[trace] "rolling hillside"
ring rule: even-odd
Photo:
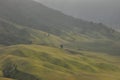
[[[5,46],[0,48],[0,67],[2,72],[5,69],[10,71],[12,70],[11,74],[7,73],[11,76],[9,77],[14,79],[14,78],[18,80],[59,80],[119,80],[120,78],[118,75],[120,75],[120,66],[119,57],[112,56],[107,54],[96,54],[96,52],[78,51],[67,49],[61,49],[44,46],[34,45],[16,45],[7,47]],[[17,66],[16,70],[13,70],[14,67],[10,67],[10,66],[14,66],[15,65]],[[1,76],[6,74],[0,74],[1,78],[3,78],[3,76]],[[5,79],[0,79],[3,80]],[[3,66],[5,67],[2,67]]]
[[[47,7],[43,5],[32,0],[1,0],[0,3],[0,17],[9,21],[16,23],[20,25],[23,25],[38,29],[39,29],[46,32],[51,33],[58,36],[69,36],[69,38],[76,35],[81,36],[79,35],[84,35],[88,37],[97,38],[103,39],[103,37],[112,39],[115,38],[115,39],[119,37],[115,35],[118,34],[120,34],[111,29],[106,27],[105,25],[101,24],[94,23],[85,21],[68,16],[60,12]]]
[[[118,32],[113,29],[109,28],[103,24],[101,23],[95,23],[82,20],[69,16],[60,12],[47,7],[43,5],[32,0],[0,0],[0,80],[120,80],[120,32]]]
[[[55,46],[59,46],[60,44],[67,43],[67,41],[63,40],[60,38],[56,36],[49,33],[48,33],[38,30],[26,27],[21,26],[7,21],[3,19],[0,19],[0,44],[7,45],[22,44],[39,44],[44,45]]]
[[[101,23],[95,23],[81,20],[64,14],[60,12],[47,7],[43,5],[32,0],[0,0],[0,18],[4,19],[18,25],[23,26],[27,26],[27,29],[20,31],[21,32],[23,31],[23,33],[25,32],[24,38],[19,38],[23,40],[18,40],[18,43],[30,43],[32,42],[38,44],[52,44],[56,45],[56,41],[58,45],[62,44],[66,46],[65,47],[77,49],[83,49],[93,51],[104,52],[114,54],[119,54],[119,48],[118,44],[120,44],[120,33],[110,28],[109,28]],[[39,36],[42,33],[40,32],[40,31],[53,35],[55,35],[54,36],[48,39],[48,37],[46,40],[46,36],[40,37],[42,36]],[[34,29],[34,31],[29,31],[28,27],[29,29]],[[33,35],[31,41],[31,35],[30,37],[29,33]],[[25,38],[26,34],[27,36],[27,41]],[[21,34],[17,35],[20,36],[20,35]],[[7,39],[3,40],[6,41],[6,40]],[[25,42],[20,42],[23,41]],[[39,32],[38,30],[40,30]],[[26,33],[27,31],[27,35]],[[39,37],[38,39],[38,35]],[[108,46],[108,50],[107,48]],[[37,28],[37,31],[36,30]],[[37,38],[36,36],[37,35]],[[55,38],[57,39],[54,39]],[[15,41],[14,42],[15,44]],[[111,50],[113,51],[110,51]]]

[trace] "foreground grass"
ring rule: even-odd
[[[8,64],[16,64],[19,71],[19,72],[14,75],[14,77],[18,80],[34,80],[36,79],[31,79],[31,76],[36,78],[39,80],[118,80],[120,79],[119,74],[120,76],[120,63],[119,56],[114,56],[103,53],[90,52],[86,51],[80,51],[65,49],[54,48],[45,46],[35,45],[15,45],[13,46],[8,46],[0,47],[0,76],[1,76],[0,80],[10,80],[12,79],[7,79],[3,77],[3,72],[2,74],[3,67],[1,66],[8,66]],[[27,79],[26,77],[27,75]]]

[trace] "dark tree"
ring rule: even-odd
[[[60,45],[60,48],[64,48],[64,46],[62,45]]]

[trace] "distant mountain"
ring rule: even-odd
[[[109,28],[102,24],[101,23],[99,24],[78,19],[75,18],[64,14],[58,11],[52,9],[45,6],[40,3],[36,2],[32,0],[0,0],[0,18],[1,18],[19,25],[23,26],[27,26],[28,28],[27,28],[25,32],[26,35],[22,35],[24,36],[28,35],[27,36],[26,38],[30,40],[27,41],[33,42],[30,38],[28,34],[29,33],[33,34],[32,33],[34,32],[29,31],[29,28],[35,29],[45,32],[45,33],[53,35],[57,37],[57,38],[54,42],[54,39],[52,38],[46,40],[42,39],[46,37],[41,37],[36,41],[47,41],[43,44],[45,44],[50,41],[52,43],[50,39],[52,39],[53,43],[57,41],[60,41],[58,45],[63,44],[67,47],[77,48],[77,49],[81,48],[89,50],[95,50],[96,46],[98,47],[97,49],[98,51],[102,51],[103,49],[103,47],[109,47],[110,44],[116,44],[116,42],[119,43],[120,37],[120,33],[110,28]],[[35,30],[34,33],[35,33],[38,34]],[[35,41],[34,43],[35,43],[39,44]],[[26,39],[24,38],[19,38],[22,39]],[[17,35],[20,36],[20,35],[21,34]],[[15,41],[13,40],[12,40],[13,42]],[[108,50],[107,50],[108,52],[110,51]],[[21,40],[24,41],[26,40]],[[110,48],[111,49],[114,47]],[[23,29],[22,31],[24,31]],[[104,51],[106,51],[105,49]]]
[[[60,12],[49,8],[43,5],[32,0],[1,0],[0,3],[0,17],[4,18],[4,19],[12,21],[18,24],[28,26],[34,28],[36,28],[42,30],[46,32],[49,32],[56,35],[60,35],[62,34],[69,33],[76,34],[74,33],[80,34],[84,34],[89,33],[87,35],[91,37],[92,36],[97,36],[97,38],[101,38],[102,36],[109,37],[114,36],[114,37],[116,36],[112,34],[113,30],[108,28],[105,26],[101,24],[97,24],[85,21],[78,19],[76,19],[70,16],[68,16]]]
[[[65,13],[73,16],[79,18],[86,20],[97,22],[101,22],[105,24],[113,25],[120,25],[119,20],[120,22],[120,8],[119,10],[120,6],[120,1],[118,0],[34,0],[39,2],[42,3],[47,6],[61,11]],[[115,28],[114,26],[112,27]],[[120,29],[120,26],[119,27]]]

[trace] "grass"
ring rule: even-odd
[[[37,29],[33,27],[31,29],[30,27],[16,24],[1,18],[0,19],[0,36],[1,36],[0,40],[0,44],[7,45],[24,44],[32,44],[43,45],[55,47],[59,47],[61,44],[65,46],[64,47],[73,49],[86,50],[98,52],[113,54],[119,55],[120,49],[119,50],[120,46],[119,45],[120,43],[119,39],[113,38],[116,36],[119,38],[119,34],[115,33],[112,39],[107,37],[109,37],[113,34],[108,32],[107,31],[106,35],[102,35],[103,32],[100,33],[100,35],[98,31],[98,33],[93,31],[87,31],[84,33],[79,33],[76,31],[80,29],[75,28],[75,34],[73,30],[68,30],[68,28],[64,30],[64,27],[62,33],[60,33],[55,29],[51,29],[53,30],[51,34],[49,31],[51,30],[48,30],[48,32],[41,29]],[[97,36],[98,34],[101,36]],[[62,30],[60,29],[59,29],[60,31]],[[59,35],[56,34],[58,33]],[[109,30],[111,31],[111,29]]]
[[[7,45],[23,44],[39,44],[44,45],[55,46],[59,46],[60,44],[69,43],[65,40],[64,40],[58,36],[56,36],[52,34],[39,30],[31,28],[24,26],[18,25],[9,21],[5,20],[0,18],[0,25],[1,23],[0,28],[0,36],[1,36],[0,40],[0,44]]]
[[[20,73],[17,73],[14,75],[17,80],[19,80],[21,75],[22,78],[23,76],[22,80],[30,80],[31,76],[35,76],[34,77],[39,79],[40,80],[90,80],[116,80],[120,79],[120,77],[118,76],[120,73],[120,69],[119,58],[118,56],[114,56],[103,53],[100,54],[100,53],[84,51],[69,50],[57,48],[47,47],[48,46],[32,45],[16,45],[12,46],[5,46],[0,49],[0,69],[0,76],[1,76],[0,80],[7,80],[3,77],[2,76],[2,65],[6,63],[6,67],[8,63],[15,64],[18,66],[18,69]],[[26,79],[25,75],[29,76]]]

